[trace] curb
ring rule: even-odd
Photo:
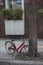
[[[43,62],[39,61],[30,61],[18,60],[0,60],[1,65],[2,65],[3,62],[4,64],[5,65],[5,64],[8,65],[6,64],[13,65],[43,65]]]

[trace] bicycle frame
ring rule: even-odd
[[[24,45],[25,41],[21,41],[23,42],[19,44],[21,45],[18,46],[18,49],[17,47],[15,43],[15,42],[10,41],[6,41],[5,46],[6,49],[9,54],[13,54],[14,52],[15,58],[17,54],[21,54],[19,55],[24,59],[28,58],[28,54],[29,50],[31,48],[31,53],[32,51],[33,48],[31,47],[29,48],[29,45],[25,45],[25,43]],[[12,44],[10,46],[6,44]],[[33,56],[28,60],[32,59],[32,58],[34,55]],[[10,47],[7,47],[8,46]],[[13,50],[13,51],[12,52],[12,50]]]
[[[11,49],[15,51],[19,52],[23,51],[21,52],[27,53],[28,46],[24,44],[25,42],[26,41],[22,41],[18,47],[16,46],[16,42],[8,41],[5,43],[5,47],[7,51],[9,50],[10,52]],[[6,44],[9,43],[10,44],[11,42],[11,46],[6,48]],[[13,52],[12,51],[12,53],[13,53]]]
[[[17,52],[21,47],[21,49],[24,48],[24,52],[27,53],[27,51],[26,47],[28,47],[28,45],[24,45],[24,41],[23,40],[22,45],[21,43],[17,49],[15,43],[14,45],[14,49],[12,50],[16,49]]]
[[[22,45],[21,43],[17,49],[15,44],[14,43],[14,48],[18,51],[20,48],[24,46],[24,42],[22,42]]]

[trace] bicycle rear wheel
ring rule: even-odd
[[[15,52],[14,44],[10,41],[6,41],[5,44],[5,48],[7,52],[7,53],[11,54]]]
[[[22,53],[20,53],[23,60],[32,60],[33,58],[33,56],[30,56],[29,51],[29,46],[25,46],[27,47],[23,46],[20,52]],[[32,47],[30,47],[30,48],[32,52]],[[28,49],[26,53],[26,47]],[[24,51],[25,51],[25,52],[24,53]]]

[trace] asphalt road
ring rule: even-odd
[[[6,53],[5,44],[6,41],[10,39],[0,39],[0,53]],[[37,40],[38,52],[43,52],[43,39],[39,39]],[[26,41],[26,44],[28,44],[28,41]],[[18,46],[18,41],[16,45]]]

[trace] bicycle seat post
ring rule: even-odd
[[[21,41],[25,43],[25,39],[23,38],[21,38]]]

